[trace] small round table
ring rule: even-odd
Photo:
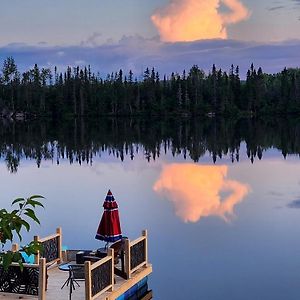
[[[76,280],[74,278],[74,274],[72,269],[73,265],[75,267],[77,266],[71,263],[64,263],[58,266],[59,270],[64,271],[68,271],[69,273],[69,275],[67,279],[61,288],[62,290],[64,287],[65,286],[69,286],[70,288],[69,295],[69,299],[71,300],[71,295],[73,290],[75,290],[75,287],[74,282],[76,283],[79,288],[80,286]]]

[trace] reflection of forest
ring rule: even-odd
[[[270,148],[276,148],[282,151],[284,157],[289,154],[300,154],[300,122],[295,119],[258,120],[252,119],[229,120],[221,119],[178,119],[118,119],[82,120],[78,119],[56,123],[44,121],[18,122],[2,122],[0,130],[0,155],[6,162],[10,172],[16,172],[22,159],[34,159],[39,167],[42,160],[52,160],[58,163],[62,159],[68,159],[71,163],[76,162],[80,164],[84,162],[91,164],[94,157],[106,152],[123,160],[126,155],[132,159],[141,150],[148,161],[158,158],[161,151],[169,152],[173,155],[181,155],[185,158],[189,157],[195,162],[208,151],[211,155],[214,162],[224,155],[231,155],[232,161],[238,161],[240,144],[245,140],[247,147],[247,154],[252,163],[255,158],[261,159],[264,151]]]

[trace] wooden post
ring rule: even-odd
[[[124,247],[125,249],[125,272],[127,276],[128,279],[132,278],[131,277],[131,267],[130,260],[131,262],[130,253],[130,243],[129,239],[125,239]]]
[[[145,257],[146,265],[148,265],[148,235],[147,230],[143,230],[142,232],[142,236],[146,237],[145,238]]]
[[[111,289],[111,293],[114,289],[114,249],[110,248],[108,250],[108,256],[111,256],[111,282],[112,286]]]
[[[85,300],[90,300],[92,299],[91,282],[91,262],[89,261],[85,261],[84,267],[85,271]]]
[[[59,259],[58,263],[61,263],[63,261],[62,252],[62,231],[61,227],[60,227],[56,229],[56,233],[59,235],[58,242],[58,249]]]
[[[16,244],[12,244],[11,252],[12,251],[13,252],[17,252],[19,249],[19,245],[15,243]]]
[[[34,255],[34,262],[35,264],[39,264],[40,254],[38,250],[37,254]],[[39,236],[34,236],[34,242],[39,242]]]
[[[46,260],[45,258],[41,258],[40,260],[39,258],[39,285],[38,296],[38,300],[45,300],[46,298],[46,282],[47,280],[46,275],[47,277],[46,270]]]
[[[68,261],[67,257],[68,255],[67,254],[67,250],[63,250],[62,253],[62,262],[67,262]]]

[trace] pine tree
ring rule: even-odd
[[[8,58],[4,60],[2,71],[3,77],[3,83],[9,87],[10,93],[10,102],[6,103],[13,113],[15,109],[14,84],[14,81],[15,83],[19,76],[17,66],[13,57],[8,57]]]

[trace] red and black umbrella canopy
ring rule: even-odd
[[[114,197],[110,190],[109,190],[106,197],[103,205],[104,209],[104,210],[95,238],[99,240],[102,240],[108,242],[114,242],[121,239],[122,237],[120,223],[118,208],[118,205],[114,198]]]

